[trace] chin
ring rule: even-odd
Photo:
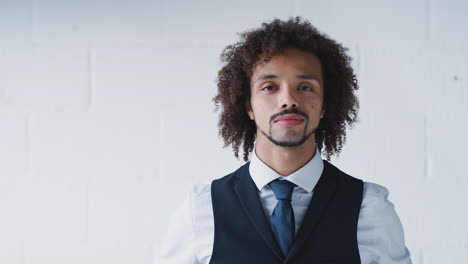
[[[286,131],[288,132],[282,133],[278,133],[275,137],[275,134],[272,135],[272,136],[275,140],[287,142],[291,142],[291,143],[302,140],[302,139],[304,136],[302,132]]]

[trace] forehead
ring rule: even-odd
[[[278,74],[282,72],[286,72],[306,74],[312,74],[322,76],[322,70],[320,61],[317,56],[313,53],[291,48],[292,49],[287,49],[282,53],[278,55],[272,56],[270,60],[266,62],[261,58],[258,63],[255,64],[252,70],[252,77],[256,76],[260,74],[268,73],[272,73]]]

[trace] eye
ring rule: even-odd
[[[307,86],[303,86],[305,85],[301,86],[300,85],[299,90],[306,91],[313,91],[313,89],[311,87]]]
[[[267,85],[269,86],[266,86],[262,88],[261,89],[261,90],[266,91],[270,91],[274,89],[275,88],[271,85]]]

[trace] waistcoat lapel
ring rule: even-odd
[[[329,172],[328,164],[327,161],[324,161],[324,169],[320,178],[317,184],[314,189],[314,193],[305,215],[303,221],[287,257],[284,263],[290,263],[290,260],[300,251],[306,240],[311,234],[317,224],[329,202],[336,190],[336,183],[333,177]]]
[[[242,167],[239,174],[237,175],[238,179],[234,185],[234,188],[238,198],[244,210],[248,216],[253,225],[258,232],[262,238],[278,259],[285,260],[271,230],[271,228],[268,222],[264,213],[263,207],[258,196],[258,192],[257,188],[255,184],[251,178],[249,171],[249,167],[250,163],[246,164],[248,165]]]

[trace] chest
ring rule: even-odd
[[[278,245],[271,231],[269,218],[276,202],[267,192],[263,198],[247,175],[241,171],[238,176],[237,181],[213,181],[212,186],[212,198],[215,229],[213,251],[210,263],[317,263],[344,263],[349,264],[360,263],[359,252],[357,242],[357,224],[362,198],[362,181],[357,181],[350,185],[344,186],[338,182],[337,175],[332,175],[318,183],[313,195],[296,204],[296,211],[303,211],[297,222],[298,228],[292,247],[287,256],[283,256],[278,249]]]

